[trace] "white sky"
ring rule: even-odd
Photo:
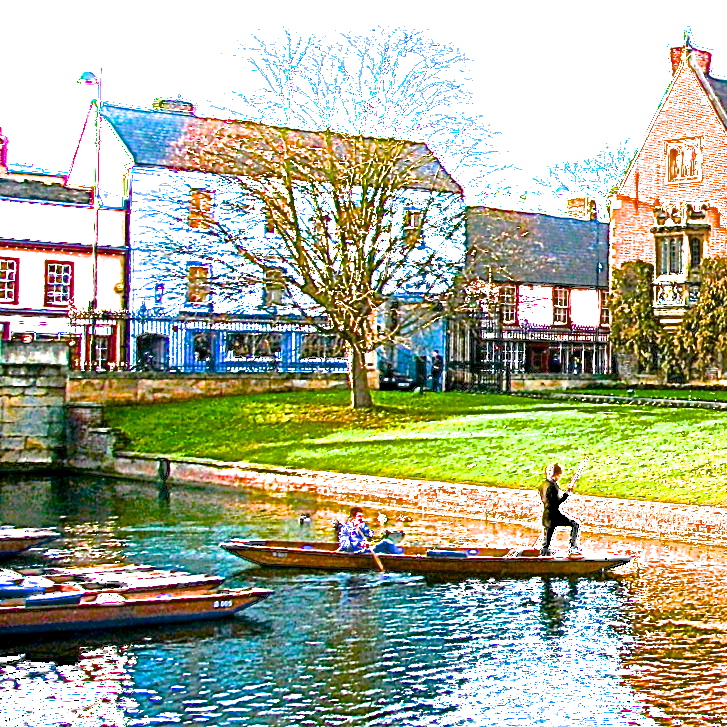
[[[722,0],[614,0],[606,2],[559,0],[449,0],[368,0],[364,3],[346,3],[339,0],[217,0],[57,2],[4,0],[0,14],[0,124],[10,141],[10,164],[26,163],[53,171],[68,169],[93,89],[75,83],[83,71],[103,68],[104,100],[147,108],[156,96],[179,96],[197,102],[200,114],[225,103],[225,96],[244,81],[234,54],[247,35],[259,31],[267,35],[282,29],[321,34],[336,30],[365,31],[377,25],[401,26],[424,31],[435,40],[458,45],[474,62],[472,74],[478,109],[499,133],[494,143],[522,173],[512,179],[525,190],[532,176],[542,174],[547,164],[590,156],[625,139],[640,141],[670,79],[669,48],[681,44],[684,29],[690,26],[694,45],[714,52],[712,74],[727,79],[727,3]]]

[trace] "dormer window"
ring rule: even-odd
[[[702,151],[701,138],[683,139],[666,142],[666,156],[667,182],[675,182],[700,180],[702,175]]]

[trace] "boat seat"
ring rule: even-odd
[[[436,549],[430,549],[432,550],[427,550],[426,555],[427,557],[438,558],[466,558],[467,554],[466,552],[450,550]]]

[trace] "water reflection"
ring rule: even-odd
[[[216,545],[230,536],[331,540],[331,521],[345,512],[346,506],[295,493],[267,495],[202,488],[175,488],[160,495],[160,487],[98,478],[13,478],[0,479],[0,521],[62,528],[64,536],[54,558],[63,563],[142,562],[226,575],[231,585],[271,586],[277,594],[239,618],[226,623],[87,634],[80,638],[26,639],[0,644],[0,708],[12,727],[47,725],[45,705],[52,702],[67,708],[54,724],[77,726],[175,724],[298,726],[311,725],[658,725],[723,725],[727,696],[727,574],[723,550],[586,536],[587,546],[643,549],[641,572],[613,578],[432,581],[409,575],[376,572],[361,574],[278,571],[248,566]],[[536,531],[507,525],[424,517],[385,508],[389,526],[404,527],[411,541],[434,545],[477,542],[494,546],[531,543]],[[33,551],[12,562],[31,566],[48,560]],[[311,513],[311,523],[300,524],[301,513]],[[27,694],[40,697],[33,712]],[[694,689],[696,679],[707,688]]]

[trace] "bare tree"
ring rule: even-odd
[[[437,158],[441,153],[460,172],[477,168],[479,181],[486,180],[491,134],[480,116],[467,116],[466,109],[471,100],[462,75],[468,61],[458,50],[407,31],[378,29],[367,36],[342,35],[333,42],[314,37],[300,38],[286,32],[280,42],[258,40],[242,54],[260,83],[256,93],[238,97],[236,104],[253,122],[190,118],[167,163],[175,169],[211,174],[224,181],[217,216],[206,223],[206,235],[157,234],[147,238],[146,247],[160,276],[180,279],[186,272],[179,260],[192,258],[210,264],[211,277],[204,282],[232,301],[251,286],[276,286],[303,318],[323,332],[334,333],[346,343],[350,355],[352,404],[355,408],[372,406],[364,359],[369,352],[432,322],[446,313],[446,291],[465,254],[463,192]],[[403,307],[383,324],[378,312],[386,301],[401,291],[415,294],[420,304]],[[261,219],[269,234],[261,234]]]
[[[174,144],[169,164],[176,169],[214,174],[219,183],[218,193],[224,198],[216,215],[206,214],[203,233],[179,234],[185,221],[179,216],[166,230],[146,237],[146,251],[154,255],[156,275],[181,282],[188,271],[182,261],[192,259],[210,269],[210,276],[195,285],[213,286],[218,296],[236,300],[252,286],[276,287],[304,321],[345,341],[350,356],[352,407],[372,406],[366,371],[366,355],[380,346],[432,322],[444,313],[445,292],[463,255],[463,204],[461,190],[424,145],[405,141],[346,135],[329,131],[305,132],[282,127],[192,118],[184,137]],[[395,293],[416,293],[419,305],[404,308],[396,321],[382,325],[377,312]]]
[[[581,160],[567,161],[549,167],[547,177],[535,180],[542,188],[546,188],[556,196],[569,197],[580,195],[587,195],[595,200],[600,215],[603,220],[607,213],[607,202],[615,187],[621,180],[635,152],[634,147],[626,140],[614,147],[608,146],[592,157]]]

